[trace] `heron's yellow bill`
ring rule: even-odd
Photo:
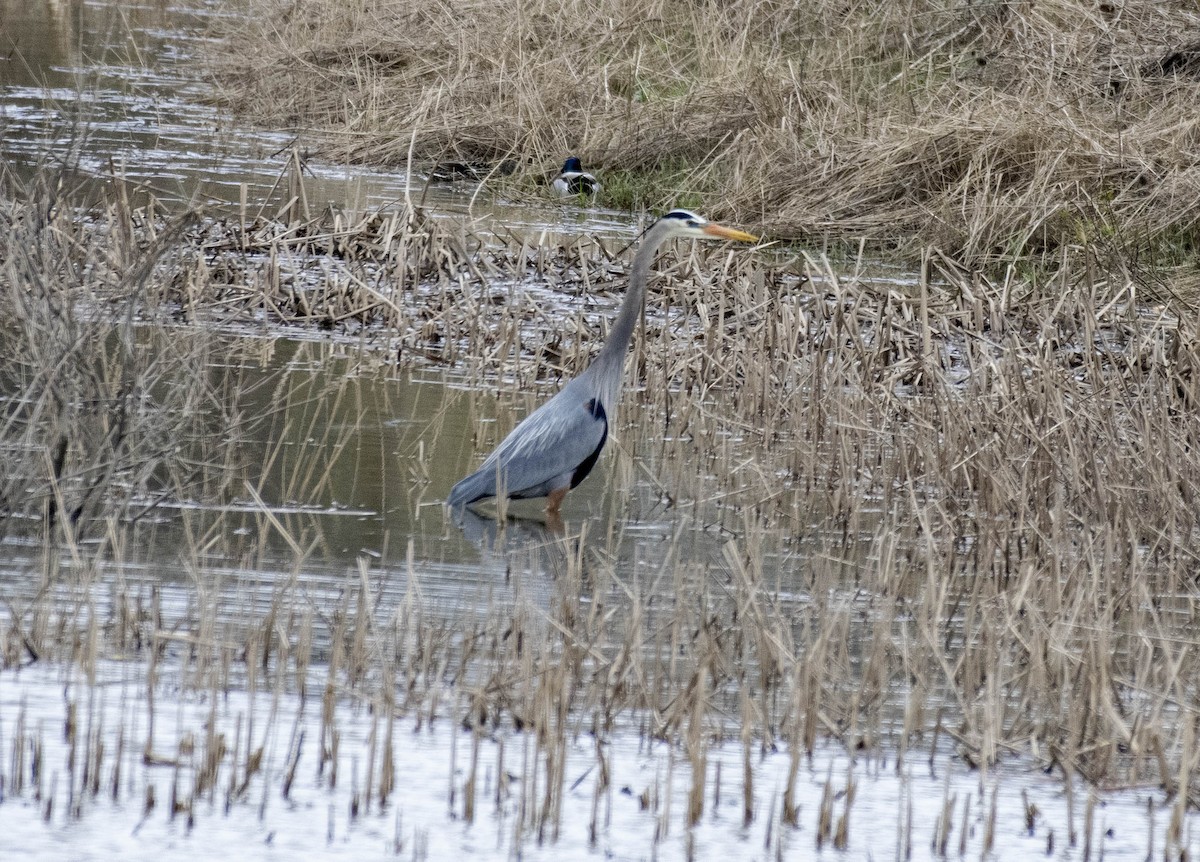
[[[736,229],[713,223],[708,223],[702,226],[702,231],[706,234],[714,237],[745,242],[758,242],[758,237],[749,233]]]

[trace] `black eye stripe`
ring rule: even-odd
[[[663,217],[687,222],[691,226],[698,226],[706,223],[705,219],[690,211],[682,209],[676,209],[667,213]]]

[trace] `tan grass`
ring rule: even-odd
[[[913,256],[929,245],[973,266],[1031,258],[1055,266],[1082,244],[1103,243],[1123,262],[1191,257],[1200,177],[1195,148],[1200,17],[1191,3],[1138,0],[1117,5],[1065,0],[1047,3],[974,5],[936,1],[778,4],[749,0],[713,5],[660,1],[636,5],[520,0],[514,4],[335,3],[330,0],[245,0],[244,13],[216,49],[215,69],[229,104],[258,119],[329,133],[328,154],[398,166],[414,154],[421,165],[449,161],[477,164],[483,176],[502,164],[530,177],[553,173],[568,153],[598,170],[687,178],[682,186],[647,188],[639,202],[662,208],[683,197],[703,200],[703,210],[786,237],[867,239]]]
[[[0,192],[0,278],[4,348],[0,370],[7,396],[0,420],[6,453],[4,474],[0,484],[0,528],[7,532],[40,523],[47,541],[73,544],[83,531],[103,534],[108,515],[134,516],[153,507],[154,491],[163,481],[200,482],[204,468],[182,456],[187,443],[220,429],[232,439],[239,433],[239,421],[224,412],[219,396],[205,380],[183,372],[209,362],[214,339],[200,332],[173,334],[135,324],[156,317],[165,284],[161,261],[174,253],[193,217],[160,218],[154,205],[135,210],[121,192],[87,215],[77,209],[78,192],[42,174],[29,188],[19,188],[6,181]]]

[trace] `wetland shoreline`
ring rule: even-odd
[[[1196,201],[1200,187],[1194,107],[1200,99],[1200,16],[1192,3],[1135,0],[1117,5],[1082,1],[984,6],[942,1],[778,4],[755,0],[718,4],[553,2],[349,5],[330,0],[240,0],[245,16],[231,23],[209,54],[224,105],[263,122],[328,132],[327,153],[370,164],[431,166],[448,162],[472,166],[482,185],[528,195],[571,154],[602,175],[605,202],[618,207],[664,211],[681,204],[776,238],[853,245],[865,238],[875,257],[898,257],[915,265],[929,249],[994,275],[1013,265],[1028,273],[1085,266],[1137,275],[1161,266],[1195,266]]]
[[[146,857],[204,841],[266,856],[285,846],[418,858],[552,856],[809,858],[814,854],[1017,859],[1039,851],[1068,859],[1195,855],[1200,652],[1195,643],[1200,377],[1195,316],[1147,303],[1143,283],[1100,267],[991,277],[935,253],[912,279],[800,250],[747,254],[685,245],[660,258],[627,372],[635,383],[598,473],[574,493],[563,537],[532,524],[473,524],[469,535],[443,519],[438,503],[454,479],[548,392],[587,363],[621,294],[626,259],[619,244],[570,231],[518,234],[411,208],[306,212],[297,205],[183,213],[138,196],[120,176],[79,178],[44,166],[28,182],[0,176],[0,381],[4,566],[0,567],[0,832],[22,836],[34,854]],[[299,202],[307,177],[300,170],[280,181]]]

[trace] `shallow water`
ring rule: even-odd
[[[241,595],[270,603],[273,581],[302,563],[298,574],[310,590],[336,595],[361,559],[378,581],[381,613],[396,607],[416,578],[429,607],[486,609],[497,601],[497,586],[507,583],[515,567],[545,581],[531,580],[523,594],[537,594],[568,566],[562,537],[546,525],[539,500],[514,502],[502,528],[488,506],[452,521],[441,503],[452,484],[478,464],[473,430],[514,418],[496,414],[511,407],[517,418],[545,397],[539,392],[502,400],[438,369],[399,371],[381,363],[372,350],[341,341],[229,335],[222,338],[221,361],[207,369],[212,380],[236,376],[245,394],[238,404],[246,415],[262,417],[229,443],[231,462],[243,465],[246,491],[227,501],[171,494],[133,528],[120,559],[110,564],[128,582],[188,588],[197,574],[179,562],[202,558],[206,577],[231,581]],[[713,501],[667,509],[656,478],[666,469],[661,452],[637,443],[654,432],[644,421],[622,429],[628,441],[610,445],[590,478],[567,497],[562,516],[577,551],[613,559],[623,575],[671,593],[677,582],[660,583],[668,561],[701,584],[728,577],[722,551],[732,533],[722,525],[737,518]],[[7,544],[9,563],[0,576],[11,599],[34,601],[44,587],[41,546],[11,538]],[[803,595],[804,560],[785,557],[779,532],[762,549],[780,598]],[[222,541],[200,554],[189,535],[215,529]],[[235,617],[245,609],[233,600],[224,612]]]
[[[409,176],[402,170],[380,170],[361,165],[335,164],[311,155],[321,144],[301,131],[251,129],[214,106],[211,86],[199,77],[198,53],[216,21],[239,13],[218,0],[117,2],[113,0],[0,0],[0,156],[10,171],[27,172],[41,162],[65,166],[99,183],[117,177],[166,203],[242,207],[244,200],[251,216],[260,211],[269,216],[285,202],[286,181],[281,182],[293,145],[306,156],[305,190],[313,213],[328,205],[353,212],[391,205],[407,197],[446,217],[498,219],[515,228],[566,226],[628,234],[634,222],[626,214],[547,203],[546,207],[509,205],[473,183],[427,182],[425,175]]]

